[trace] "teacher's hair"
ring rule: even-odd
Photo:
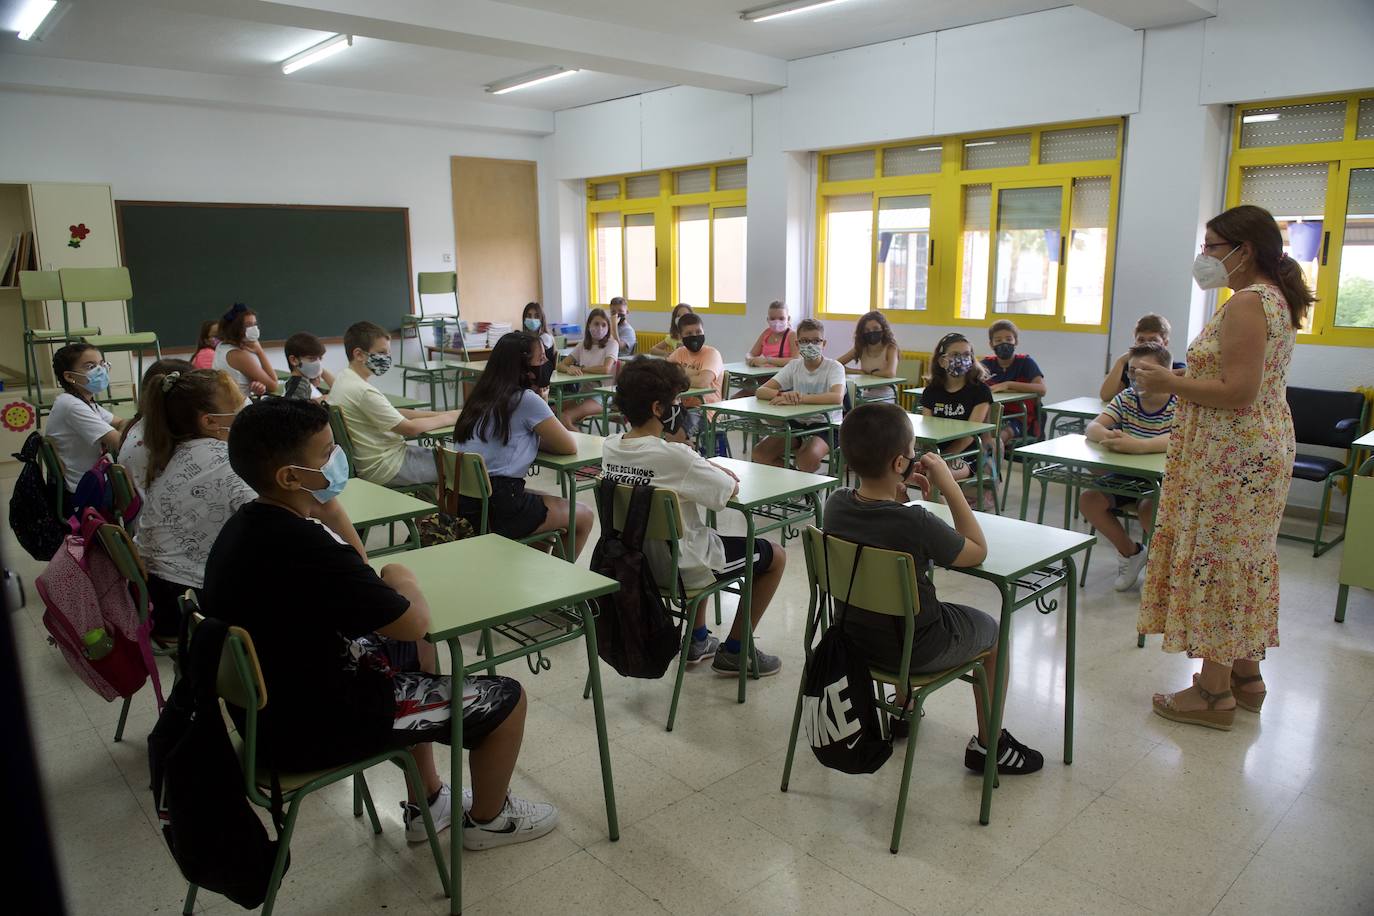
[[[1258,268],[1276,282],[1288,303],[1292,324],[1295,329],[1301,325],[1315,297],[1309,287],[1298,263],[1283,252],[1283,240],[1278,226],[1269,210],[1253,205],[1241,205],[1227,210],[1207,222],[1207,227],[1227,241],[1237,245],[1250,242]]]

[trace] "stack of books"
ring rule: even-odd
[[[18,285],[18,275],[20,271],[39,270],[33,233],[28,231],[21,231],[9,239],[0,259],[0,287],[14,287]]]

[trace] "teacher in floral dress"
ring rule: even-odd
[[[1153,696],[1154,712],[1171,720],[1225,730],[1231,729],[1237,706],[1258,714],[1267,691],[1258,667],[1269,647],[1278,646],[1279,570],[1276,540],[1288,493],[1297,444],[1286,396],[1287,374],[1297,331],[1313,299],[1297,263],[1285,255],[1279,228],[1268,210],[1248,205],[1233,208],[1208,221],[1202,250],[1193,267],[1194,279],[1202,289],[1228,287],[1234,291],[1188,348],[1186,373],[1151,364],[1138,367],[1134,385],[1143,391],[1177,394],[1179,401],[1166,461],[1166,475],[1142,593],[1138,631],[1163,634],[1163,650],[1203,659],[1201,671],[1186,690]]]

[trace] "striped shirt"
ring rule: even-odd
[[[1102,413],[1113,420],[1119,428],[1131,436],[1141,438],[1152,438],[1169,433],[1173,424],[1177,398],[1172,394],[1164,406],[1154,413],[1146,411],[1137,392],[1132,388],[1127,388],[1116,395],[1110,403],[1103,409]]]

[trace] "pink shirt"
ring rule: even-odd
[[[715,347],[704,345],[700,351],[693,353],[684,346],[679,347],[668,356],[667,360],[694,371],[708,370],[714,373],[714,392],[707,394],[704,400],[708,403],[715,403],[721,400],[720,393],[724,376],[722,355]],[[698,406],[700,402],[699,398],[692,397],[683,399],[684,406]]]
[[[202,348],[196,351],[191,361],[192,366],[196,369],[209,369],[213,368],[213,364],[215,352],[215,348]]]
[[[774,332],[770,329],[765,330],[756,341],[755,347],[759,349],[759,355],[765,357],[792,359],[799,355],[791,345],[794,338],[791,328],[783,332],[783,339],[775,344],[768,344],[768,337]]]

